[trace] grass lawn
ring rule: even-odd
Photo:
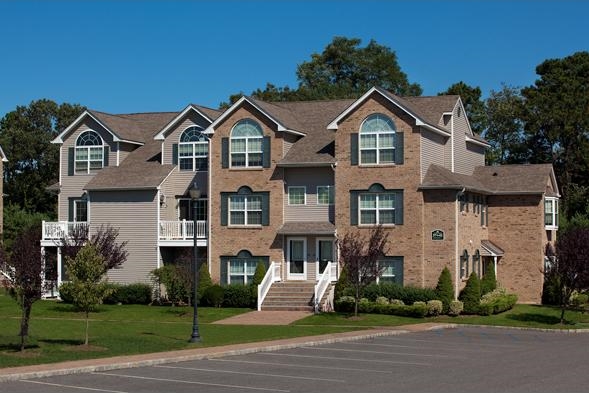
[[[589,328],[589,313],[566,311],[565,316],[567,323],[560,325],[560,309],[555,307],[519,304],[511,310],[500,314],[489,316],[470,316],[466,315],[457,317],[442,316],[433,318],[426,318],[422,319],[375,314],[360,314],[358,318],[351,318],[350,314],[336,313],[328,313],[310,316],[295,322],[295,325],[336,326],[362,326],[366,327],[383,326],[395,326],[427,322],[466,324],[519,327],[529,327],[551,329],[570,329]]]
[[[188,342],[192,329],[192,307],[141,306],[137,305],[120,306],[102,305],[97,312],[91,314],[90,331],[90,348],[83,347],[85,322],[84,315],[73,310],[72,306],[52,301],[38,301],[33,306],[27,347],[23,354],[18,351],[19,338],[20,311],[15,301],[8,296],[0,296],[0,367],[6,367],[82,359],[156,352],[192,348],[202,346],[213,346],[348,331],[354,327],[338,326],[248,326],[214,325],[211,322],[252,310],[244,309],[235,309],[199,308],[199,325],[202,343],[192,344]]]

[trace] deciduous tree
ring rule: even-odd
[[[378,260],[387,254],[388,250],[388,233],[386,233],[382,226],[378,226],[371,230],[368,236],[363,235],[360,231],[346,233],[339,243],[340,259],[342,270],[345,269],[348,281],[354,289],[355,305],[355,316],[358,316],[358,306],[360,298],[364,288],[375,281],[383,273],[385,266],[379,265]]]

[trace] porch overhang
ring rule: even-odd
[[[481,250],[482,248],[481,255],[484,256],[490,256],[494,257],[503,256],[504,254],[504,250],[499,246],[489,240],[481,240]]]
[[[314,235],[335,236],[336,230],[335,225],[330,222],[311,222],[301,221],[299,222],[288,222],[284,223],[277,233],[283,235]]]

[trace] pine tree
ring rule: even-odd
[[[486,267],[485,274],[484,274],[480,284],[481,286],[481,297],[487,293],[491,292],[497,288],[496,276],[495,275],[494,264],[489,261]]]
[[[438,299],[442,301],[443,305],[443,312],[444,314],[448,312],[450,304],[455,299],[455,295],[450,272],[448,268],[444,267],[439,277],[437,285],[435,290]]]
[[[481,296],[480,281],[476,273],[472,272],[466,284],[465,288],[461,292],[459,298],[464,304],[464,313],[469,314],[474,314],[478,313]]]

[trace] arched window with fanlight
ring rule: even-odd
[[[463,279],[467,279],[470,273],[469,272],[469,254],[467,250],[465,249],[460,257],[460,278]]]
[[[236,123],[231,132],[230,143],[230,153],[231,167],[237,168],[242,167],[262,167],[263,163],[263,132],[261,126],[253,120],[249,119],[243,119]]]
[[[396,127],[393,121],[388,116],[378,113],[369,116],[365,119],[360,128],[359,152],[360,158],[360,164],[367,165],[391,164],[395,162],[395,147]]]
[[[81,132],[76,141],[75,150],[75,173],[80,174],[87,174],[102,168],[106,159],[105,154],[105,145],[99,134],[91,130]]]
[[[179,169],[183,171],[208,170],[208,154],[209,148],[208,137],[202,133],[202,128],[197,126],[189,127],[181,134],[178,147],[178,159]]]

